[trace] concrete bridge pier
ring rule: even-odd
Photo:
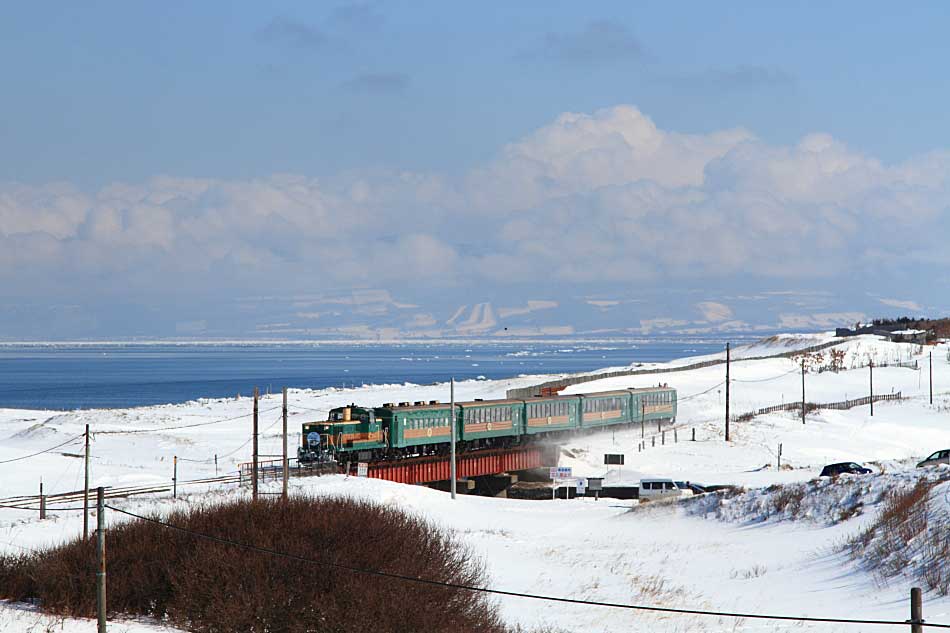
[[[475,494],[482,496],[507,497],[507,489],[512,485],[519,481],[519,476],[515,473],[502,473],[475,477]]]
[[[477,483],[473,478],[463,478],[456,481],[456,490],[457,494],[472,494],[476,491]],[[444,492],[451,492],[450,480],[443,480],[426,483],[425,485],[430,488]]]

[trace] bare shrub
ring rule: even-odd
[[[797,516],[801,508],[802,501],[805,495],[805,487],[798,485],[786,485],[780,487],[780,490],[772,496],[773,504],[775,512],[781,514],[788,514],[792,516]]]
[[[442,586],[420,584],[344,570],[336,565],[463,585],[484,585],[484,569],[448,533],[397,509],[355,500],[295,498],[285,503],[279,500],[245,501],[174,512],[164,521],[191,531],[287,553],[296,559],[238,548],[140,520],[111,527],[107,535],[110,613],[152,617],[198,633],[285,632],[415,631],[501,633],[505,631],[494,605],[481,594]],[[74,541],[43,552],[0,558],[0,597],[17,601],[38,601],[44,612],[85,617],[95,616],[95,549],[93,541]]]
[[[919,479],[913,487],[902,490],[890,491],[883,498],[881,511],[873,523],[846,543],[852,557],[860,561],[868,569],[874,572],[879,582],[884,584],[891,578],[905,574],[922,579],[929,590],[933,590],[943,595],[950,593],[950,571],[947,567],[947,561],[950,554],[950,538],[940,526],[930,526],[928,506],[931,490],[939,482]]]

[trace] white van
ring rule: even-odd
[[[639,500],[646,501],[670,498],[671,499],[680,496],[682,492],[672,479],[664,478],[651,478],[647,479],[641,479],[639,487]]]

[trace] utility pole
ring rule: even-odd
[[[106,554],[105,531],[104,492],[104,487],[97,487],[97,553],[98,561],[97,584],[97,601],[98,633],[106,633]]]
[[[173,456],[173,498],[177,498],[177,465],[178,461],[177,456]]]
[[[259,392],[256,386],[253,393],[253,421],[252,476],[252,499],[256,501],[258,498],[258,428],[259,406]]]
[[[923,625],[925,621],[922,616],[922,594],[921,589],[916,587],[911,589],[911,617],[910,621],[912,633],[923,633]]]
[[[933,406],[933,365],[932,352],[930,352],[929,359],[929,389],[930,395],[929,400],[929,404]]]
[[[873,417],[874,413],[874,399],[873,384],[873,359],[871,359],[869,363],[869,373],[870,395],[870,416]]]
[[[282,415],[283,433],[282,471],[283,475],[282,497],[285,502],[288,500],[288,486],[289,482],[288,461],[288,438],[287,419],[288,415],[287,396],[287,388],[283,387],[282,393],[283,397]]]
[[[802,424],[805,425],[806,413],[806,406],[805,383],[805,358],[803,355],[802,362],[802,400],[801,407],[802,411],[801,415],[802,419]]]
[[[645,438],[645,402],[642,393],[639,398],[641,412],[641,439]]]
[[[454,393],[454,376],[450,381],[450,477],[450,490],[452,500],[456,499],[457,489],[456,478],[457,480],[456,461],[456,428],[457,424]]]
[[[725,441],[730,442],[730,360],[730,343],[726,342],[726,367],[725,396]]]
[[[90,448],[89,425],[85,424],[85,452],[84,456],[85,466],[84,482],[83,505],[83,541],[88,541],[89,521],[89,472]]]
[[[46,520],[46,497],[44,493],[44,488],[42,478],[40,478],[39,491],[39,504],[40,502],[39,516],[40,520]]]

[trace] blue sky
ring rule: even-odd
[[[144,336],[316,336],[402,334],[592,333],[623,334],[665,327],[688,330],[817,327],[864,315],[945,310],[950,169],[950,118],[946,3],[668,3],[652,2],[452,4],[416,1],[383,3],[33,3],[8,6],[0,26],[0,247],[0,285],[8,299],[0,313],[5,338]]]

